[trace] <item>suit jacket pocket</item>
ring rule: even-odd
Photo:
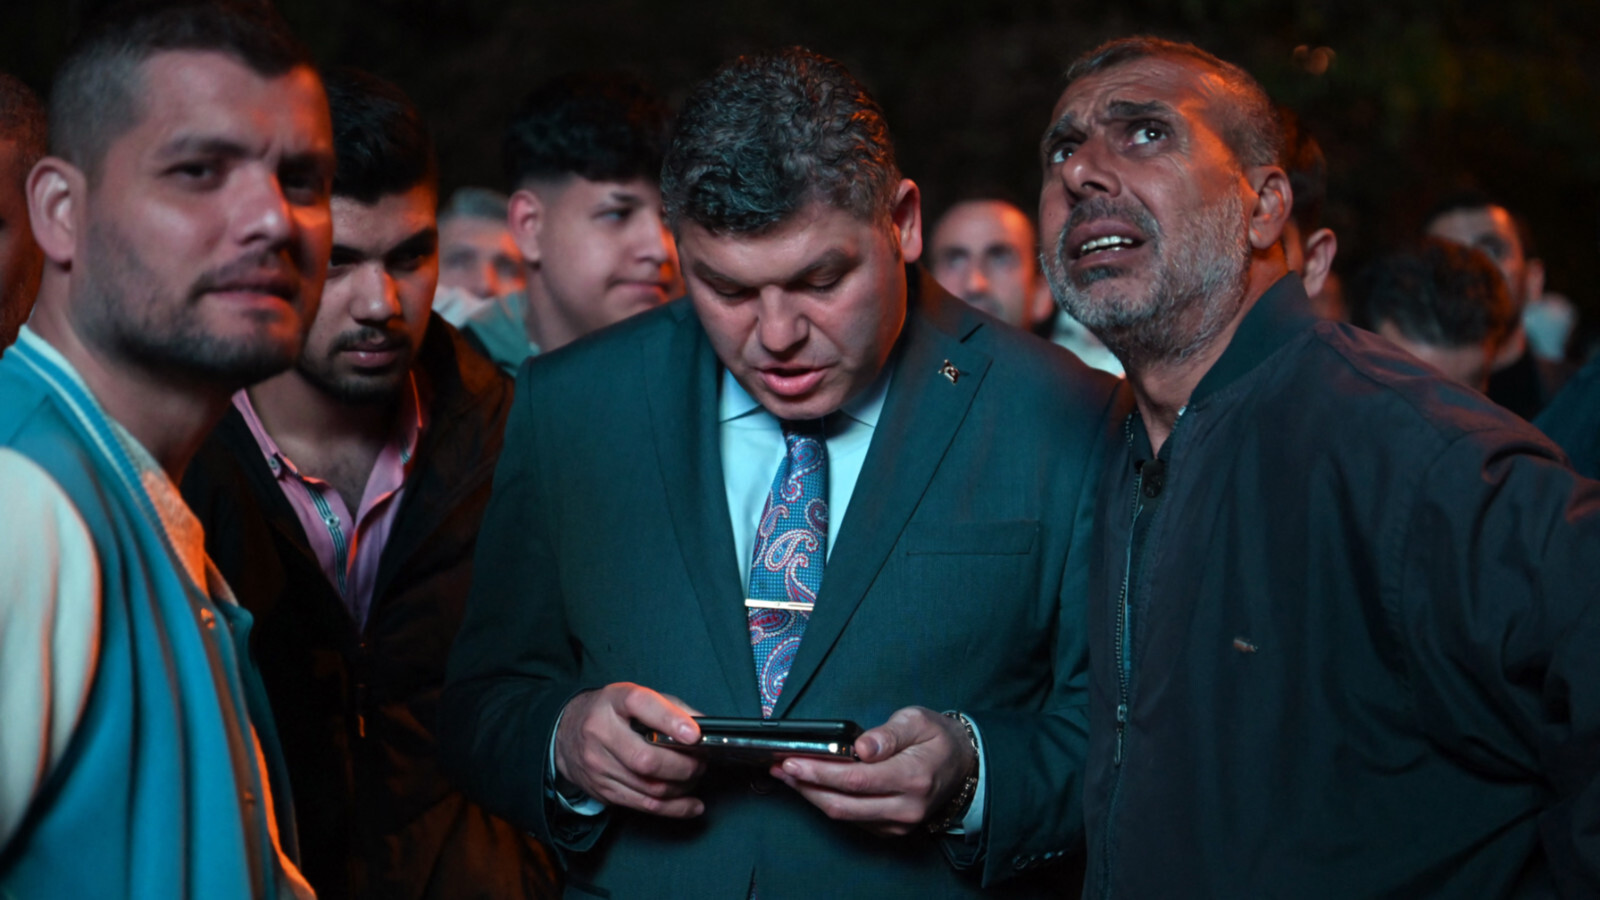
[[[1033,551],[1039,528],[1038,522],[1033,520],[1015,520],[988,522],[910,522],[904,538],[907,555],[1024,555]]]

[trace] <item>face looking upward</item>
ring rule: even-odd
[[[297,365],[298,375],[337,401],[349,405],[389,402],[396,396],[423,340],[439,274],[438,236],[435,217],[436,189],[424,183],[402,193],[384,195],[370,207],[348,197],[333,197],[334,244],[321,305]]]
[[[718,235],[686,221],[679,233],[687,286],[697,313],[719,358],[743,388],[775,417],[786,420],[817,419],[836,410],[871,384],[880,372],[904,324],[906,300],[905,264],[921,256],[919,195],[914,183],[901,181],[890,223],[865,221],[850,212],[819,202],[811,203],[774,228],[755,236]]]
[[[1036,240],[1033,225],[1022,211],[1003,201],[979,200],[958,203],[944,214],[932,231],[929,249],[932,275],[944,288],[969,303],[1017,327],[1028,328],[1049,314],[1049,307],[1038,304]]]
[[[678,287],[678,258],[672,236],[662,223],[660,190],[651,180],[595,181],[573,176],[560,182],[521,190],[512,197],[510,217],[513,235],[531,266],[530,302],[546,351],[667,301]]]
[[[327,104],[317,75],[304,66],[268,79],[221,53],[171,52],[154,55],[140,67],[140,83],[128,88],[140,98],[139,122],[112,140],[90,176],[57,160],[36,169],[30,184],[35,217],[73,222],[69,233],[52,226],[47,255],[70,271],[67,312],[79,337],[95,353],[149,371],[202,375],[224,386],[239,387],[286,368],[300,349],[305,323],[315,314],[330,245],[329,193],[334,162]],[[79,184],[83,201],[72,205],[67,184]]]
[[[1044,172],[1040,213],[1047,278],[1066,310],[1102,338],[1120,357],[1149,361],[1184,359],[1214,340],[1236,316],[1244,299],[1252,253],[1251,216],[1257,189],[1219,132],[1218,106],[1233,99],[1221,77],[1194,63],[1151,56],[1122,63],[1072,82],[1059,100],[1041,150]]]

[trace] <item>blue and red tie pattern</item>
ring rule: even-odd
[[[778,468],[757,530],[749,583],[749,597],[758,601],[778,601],[802,605],[801,609],[748,608],[748,619],[764,717],[772,716],[822,582],[828,530],[826,448],[820,435],[791,430],[785,426],[786,454]]]

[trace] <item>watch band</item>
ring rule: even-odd
[[[964,777],[956,793],[937,816],[929,819],[926,827],[931,833],[940,834],[948,831],[963,820],[969,810],[977,787],[979,766],[978,757],[980,750],[974,727],[971,722],[965,715],[955,711],[947,711],[942,714],[957,720],[962,724],[973,751],[973,764]]]

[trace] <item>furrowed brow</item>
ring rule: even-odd
[[[1063,114],[1046,132],[1040,141],[1040,156],[1042,160],[1048,157],[1050,147],[1059,141],[1071,137],[1083,135],[1083,130],[1077,121],[1069,114]]]
[[[432,253],[436,250],[438,242],[437,230],[430,226],[420,230],[396,245],[387,255],[391,256],[424,255]]]
[[[1106,119],[1110,121],[1124,121],[1134,119],[1171,116],[1175,110],[1169,105],[1159,101],[1136,102],[1130,101],[1113,101],[1107,105]]]

